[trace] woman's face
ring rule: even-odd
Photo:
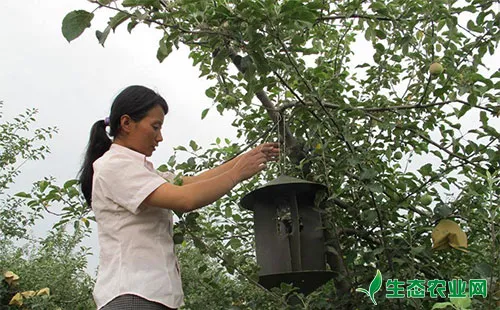
[[[143,119],[138,122],[132,122],[131,129],[127,138],[128,147],[147,156],[151,156],[158,145],[163,139],[162,137],[161,130],[164,119],[164,112],[160,105],[155,105],[147,114]]]

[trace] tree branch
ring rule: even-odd
[[[407,128],[401,125],[395,124],[396,128],[404,130],[408,130],[416,135],[426,142],[431,144],[435,146],[439,149],[443,151],[452,157],[456,158],[476,168],[482,169],[481,168],[481,167],[467,159],[467,158],[459,154],[457,154],[443,147],[434,141],[416,131],[416,130],[411,128]],[[379,122],[384,123],[384,121],[377,117],[369,113],[365,113],[370,117]]]
[[[262,89],[255,94],[266,110],[268,114],[271,119],[275,124],[279,122],[280,118],[280,114],[265,92]],[[285,125],[284,139],[287,145],[292,146],[292,147],[298,145],[298,141],[292,134],[288,126],[289,125]],[[244,69],[241,67],[241,63],[237,60],[239,56],[233,49],[229,49],[229,56],[233,63],[241,74],[245,73]]]
[[[385,227],[382,216],[382,213],[377,204],[374,197],[372,192],[369,192],[372,204],[375,209],[379,223],[381,231],[381,242],[384,249],[384,251],[388,260],[388,264],[392,273],[392,276],[396,276],[394,267],[392,259],[392,255],[389,251],[388,247],[387,246],[387,241],[385,235]]]
[[[341,109],[347,112],[359,110],[359,111],[370,112],[382,112],[404,110],[410,110],[423,109],[432,107],[437,106],[442,106],[456,102],[489,112],[493,114],[497,113],[493,109],[486,107],[477,105],[473,106],[467,102],[462,100],[456,99],[457,100],[452,100],[421,105],[403,105],[383,107],[341,107],[340,105],[328,103],[322,103],[325,107],[333,109]],[[314,107],[314,105],[310,103],[295,103],[291,102],[293,103],[288,103],[281,106],[280,110],[289,108],[301,105],[307,107]]]
[[[333,243],[333,247],[335,250],[335,252],[329,251],[326,252],[326,257],[327,263],[335,274],[334,281],[338,296],[344,296],[350,293],[351,284],[348,275],[348,271],[341,253],[341,249],[338,236],[337,230],[334,223],[331,223],[334,225],[333,230],[335,232],[335,236],[332,235],[328,229],[325,229],[325,240],[331,240]]]

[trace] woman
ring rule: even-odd
[[[130,86],[121,92],[114,100],[109,118],[98,121],[93,125],[85,158],[80,175],[81,187],[87,203],[92,207],[97,221],[100,250],[98,275],[94,290],[94,297],[98,309],[108,310],[117,309],[174,309],[183,305],[183,294],[177,259],[174,252],[172,211],[187,212],[203,207],[219,199],[237,184],[263,170],[267,161],[276,159],[279,151],[276,143],[266,143],[224,164],[196,176],[183,177],[183,186],[173,185],[164,179],[172,180],[172,173],[160,175],[146,158],[150,157],[162,139],[161,129],[168,106],[164,99],[153,91],[143,86]],[[110,141],[105,129],[109,124],[109,136],[115,137]]]

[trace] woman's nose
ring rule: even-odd
[[[163,138],[161,132],[159,132],[156,138],[157,142],[159,142],[163,141]]]

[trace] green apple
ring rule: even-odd
[[[435,62],[430,65],[429,70],[430,74],[434,77],[436,77],[443,73],[444,69],[442,65],[439,63]]]
[[[420,201],[422,204],[426,206],[432,203],[433,199],[431,195],[427,194],[426,194],[422,196],[421,195]]]

